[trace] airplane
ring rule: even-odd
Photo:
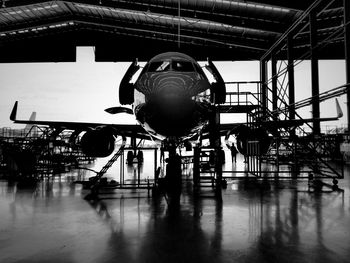
[[[9,138],[13,139],[9,141],[17,141],[17,140],[21,141],[26,138],[26,139],[31,138],[29,139],[37,138],[38,134],[38,128],[32,124],[26,124],[25,128],[19,129],[14,129],[6,127],[0,129],[0,166],[7,167],[8,170],[14,171],[18,171],[18,164],[14,160],[14,158],[17,158],[23,154],[24,154],[24,150],[19,154],[14,155],[12,151],[13,147],[9,147],[10,144],[7,139]],[[31,164],[31,157],[26,156],[22,161],[20,165],[21,169],[26,168]],[[36,117],[36,112],[32,112],[29,118],[30,123],[31,122],[35,121]],[[9,154],[10,151],[13,154]]]
[[[121,105],[132,104],[134,109],[123,107],[113,107],[105,110],[111,114],[124,113],[135,114],[136,118],[140,125],[129,125],[94,123],[81,123],[75,122],[16,120],[18,102],[16,102],[9,118],[16,123],[47,125],[60,130],[68,129],[78,131],[74,134],[86,131],[81,140],[82,148],[87,155],[94,157],[106,157],[114,151],[114,135],[121,133],[142,139],[171,140],[178,142],[191,138],[197,134],[208,122],[211,103],[224,103],[226,92],[224,81],[213,63],[209,60],[207,67],[217,82],[210,83],[201,66],[192,58],[184,54],[176,52],[166,52],[153,57],[144,67],[135,83],[130,83],[131,78],[140,68],[136,60],[129,67],[121,81],[119,89],[119,100]]]
[[[1,128],[0,130],[0,134],[6,137],[35,137],[37,134],[37,127],[36,127],[32,124],[26,124],[24,128],[20,129],[14,129],[6,127]],[[29,121],[35,121],[36,119],[36,112],[32,112],[29,118]]]
[[[185,54],[177,52],[166,52],[155,56],[146,63],[134,84],[130,81],[141,68],[136,60],[132,62],[121,81],[119,88],[119,101],[121,105],[132,105],[132,109],[121,106],[108,108],[105,111],[111,114],[127,113],[135,115],[139,125],[131,125],[73,122],[16,120],[18,102],[16,101],[9,118],[16,123],[47,125],[53,127],[59,131],[66,129],[75,131],[74,136],[86,131],[81,140],[81,146],[84,153],[92,157],[107,157],[114,151],[115,135],[129,136],[134,138],[158,140],[173,146],[173,151],[182,142],[208,135],[208,127],[213,111],[213,105],[223,104],[225,102],[226,92],[225,82],[216,67],[210,59],[205,67],[213,77],[214,82],[210,83],[202,68],[196,60]],[[218,128],[220,134],[228,134],[232,131],[237,134],[237,148],[243,154],[247,154],[246,144],[247,140],[255,140],[261,144],[260,153],[266,152],[270,144],[269,133],[275,132],[278,127],[298,126],[314,119],[304,120],[267,120],[255,121],[254,125],[241,123],[221,124]],[[336,120],[343,115],[337,100],[336,102],[338,115],[336,117],[319,119],[321,121]]]

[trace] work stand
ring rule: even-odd
[[[100,171],[96,173],[96,176],[92,177],[88,182],[84,182],[85,188],[89,189],[90,193],[85,198],[86,200],[99,199],[103,195],[115,194],[115,190],[136,190],[140,189],[147,190],[149,196],[155,184],[155,179],[145,178],[141,178],[141,168],[143,164],[143,151],[154,151],[154,174],[156,173],[157,163],[157,148],[151,147],[141,147],[137,148],[133,147],[129,148],[125,147],[126,143],[126,139],[123,141],[119,149]],[[117,160],[120,160],[120,166],[119,181],[112,180],[108,183],[107,178],[103,177],[105,174]],[[129,169],[133,169],[133,175],[132,179],[125,178],[125,165]],[[125,153],[127,154],[125,159]]]
[[[256,131],[265,130],[268,134],[267,138],[261,139],[255,134],[246,139],[245,145],[246,151],[245,159],[246,163],[246,167],[245,171],[236,171],[234,172],[224,171],[225,175],[224,178],[231,179],[235,179],[240,178],[234,175],[242,172],[258,180],[273,181],[281,179],[294,180],[300,179],[306,180],[318,189],[321,181],[322,185],[329,185],[323,181],[330,181],[331,189],[338,189],[338,180],[344,178],[343,164],[337,165],[337,161],[341,160],[339,149],[340,137],[328,134],[318,134],[313,131],[313,127],[308,122],[305,126],[296,125],[304,123],[302,118],[294,111],[296,107],[301,108],[310,105],[311,99],[303,101],[294,105],[289,105],[287,101],[279,99],[280,105],[271,109],[268,105],[274,105],[275,102],[271,95],[273,91],[266,83],[260,82],[231,82],[225,84],[228,88],[226,103],[220,105],[220,113],[242,113],[246,114],[246,124],[243,125],[251,131]],[[345,93],[345,87],[339,87],[339,88],[319,94],[325,98],[330,94],[333,96]],[[282,120],[286,123],[290,123],[290,125],[279,125]],[[263,141],[268,141],[269,148],[264,145]],[[293,109],[294,115],[289,114]],[[232,172],[232,176],[226,175]],[[269,123],[268,127],[265,123]]]
[[[224,161],[224,156],[223,151],[221,145],[221,141],[219,129],[220,125],[220,105],[212,105],[211,115],[209,121],[209,139],[210,143],[209,147],[202,147],[202,141],[194,148],[193,163],[193,182],[194,194],[201,197],[202,190],[209,188],[213,190],[214,196],[218,200],[222,200],[222,188],[226,188],[227,184],[226,180],[223,180],[222,175],[222,165]]]

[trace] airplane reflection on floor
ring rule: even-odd
[[[191,197],[184,198],[179,207],[178,202],[174,201],[167,204],[163,198],[129,197],[121,197],[118,201],[109,199],[89,202],[101,218],[111,229],[110,246],[109,253],[103,255],[102,262],[108,261],[108,259],[114,258],[121,262],[181,262],[186,258],[195,260],[199,262],[207,262],[217,260],[221,250],[220,246],[222,242],[222,203],[214,201],[214,213],[210,216],[213,218],[214,232],[206,231],[206,227],[202,225],[201,218],[203,215],[203,203],[201,199],[195,199]],[[133,202],[135,206],[132,210],[135,218],[132,217],[128,211],[130,208],[130,202]],[[133,222],[135,234],[125,231],[130,229],[130,222]],[[145,221],[145,214],[146,210],[148,214]],[[147,203],[148,208],[144,207]]]
[[[304,182],[288,181],[276,181],[268,188],[259,187],[251,181],[239,180],[230,182],[228,189],[223,191],[223,201],[219,202],[212,198],[197,198],[193,195],[191,183],[185,181],[179,204],[167,203],[163,197],[157,198],[148,197],[147,191],[120,191],[109,199],[87,202],[82,198],[86,193],[80,185],[72,184],[72,178],[85,175],[76,172],[39,183],[35,189],[19,189],[16,184],[0,180],[0,262],[7,262],[160,262],[328,262],[350,262],[350,237],[349,233],[350,219],[349,171],[347,167],[345,179],[340,182],[344,192],[330,192],[324,193],[308,192]]]

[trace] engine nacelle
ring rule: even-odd
[[[270,138],[266,130],[262,128],[250,128],[246,126],[241,126],[236,134],[237,146],[238,151],[244,155],[252,155],[254,156],[266,154],[270,146],[271,142]]]
[[[81,143],[82,151],[87,155],[91,157],[106,157],[110,155],[114,150],[115,146],[115,139],[112,133],[109,129],[105,128],[101,128],[97,129],[88,131],[83,135],[81,139]]]

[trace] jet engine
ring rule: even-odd
[[[114,150],[115,144],[115,139],[111,130],[105,127],[101,127],[103,128],[95,128],[97,129],[87,131],[82,137],[81,139],[81,143],[82,151],[87,155],[91,157],[106,157],[110,155]]]
[[[238,151],[244,155],[254,155],[252,156],[261,155],[267,153],[271,143],[270,138],[267,131],[260,127],[255,128],[251,128],[246,126],[241,126],[231,132],[236,133],[237,147]]]

